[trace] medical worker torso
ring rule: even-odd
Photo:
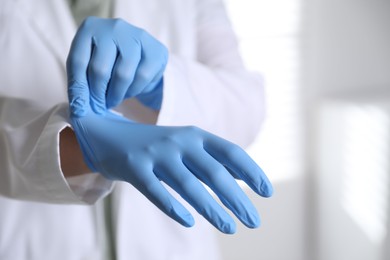
[[[58,133],[69,125],[66,89],[65,60],[77,28],[65,0],[1,0],[0,5],[0,227],[0,260],[49,259],[79,260],[92,259],[219,259],[213,227],[193,212],[196,219],[195,227],[186,229],[167,217],[130,185],[121,183],[114,184],[96,173],[92,173],[87,176],[65,179],[61,172],[58,151],[59,142]],[[117,110],[124,115],[139,121],[168,125],[196,125],[244,146],[250,143],[256,134],[262,118],[262,83],[259,77],[246,71],[238,54],[236,42],[221,1],[217,0],[116,0],[113,6],[113,17],[120,17],[152,34],[168,47],[170,56],[164,78],[164,96],[161,110],[158,116],[135,101],[124,102]],[[102,199],[110,193],[109,199]]]

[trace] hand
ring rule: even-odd
[[[163,75],[168,57],[168,52],[164,45],[140,28],[135,27],[120,19],[105,19],[94,17],[89,17],[83,23],[78,30],[71,46],[67,61],[68,90],[71,113],[75,116],[84,116],[90,104],[95,113],[102,114],[109,108],[117,106],[126,98],[139,96],[140,101],[154,109],[159,109],[162,101],[162,95]]]
[[[84,117],[72,117],[71,121],[86,161],[90,169],[101,173],[108,179],[125,181],[131,184],[142,193],[163,212],[186,227],[192,226],[194,222],[192,215],[164,187],[160,181],[166,183],[182,196],[185,200],[218,229],[225,233],[234,233],[236,228],[235,223],[232,218],[208,192],[201,182],[209,186],[215,193],[226,207],[234,213],[240,221],[250,228],[258,227],[260,222],[256,209],[237,183],[230,172],[244,181],[257,193],[264,197],[272,196],[273,188],[269,181],[263,172],[249,156],[238,146],[212,134],[195,127],[166,127],[134,123],[124,118],[108,112],[103,116],[90,112]]]

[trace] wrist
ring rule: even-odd
[[[65,177],[69,177],[76,176],[92,172],[88,167],[85,162],[79,145],[76,138],[75,134],[71,128],[67,127],[60,132],[60,162],[62,171]]]

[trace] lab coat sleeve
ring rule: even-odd
[[[111,190],[112,182],[105,179],[99,174],[90,174],[83,177],[74,177],[67,180],[61,171],[59,153],[59,134],[64,128],[69,126],[67,104],[60,104],[50,109],[44,108],[32,101],[6,97],[0,97],[0,195],[16,199],[51,203],[72,204],[88,204],[93,203]]]
[[[237,40],[233,31],[222,2],[218,0],[196,0],[197,10],[196,18],[197,34],[197,52],[195,61],[171,53],[164,77],[164,94],[162,107],[157,123],[161,125],[196,125],[234,142],[244,147],[252,142],[258,131],[264,116],[264,104],[263,81],[260,75],[247,71],[244,66],[238,50]]]

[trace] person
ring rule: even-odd
[[[5,0],[0,3],[1,32],[0,37],[0,175],[0,259],[218,259],[219,255],[211,224],[225,233],[234,233],[235,225],[230,216],[208,197],[198,181],[187,182],[190,172],[213,189],[227,207],[248,227],[257,227],[259,219],[247,199],[229,180],[227,172],[244,181],[262,196],[269,197],[272,193],[272,187],[265,175],[251,164],[247,155],[241,151],[237,158],[237,147],[219,136],[245,147],[254,139],[262,120],[264,103],[261,78],[245,69],[239,55],[236,40],[221,0],[159,1],[155,0],[79,1],[19,1]],[[135,59],[130,84],[121,84],[115,77],[119,60],[125,49],[115,49],[111,63],[99,62],[98,56],[111,53],[104,48],[98,55],[99,40],[122,35],[121,30],[132,30],[141,47]],[[152,65],[157,63],[155,49],[164,54],[165,46],[167,55],[158,56],[161,62],[148,77],[142,71],[142,62],[152,52]],[[89,18],[77,29],[77,25],[87,16],[76,3],[88,2],[87,13],[120,19]],[[144,169],[146,159],[159,159],[154,169]],[[207,166],[220,162],[215,176]],[[171,155],[179,156],[182,151],[181,169]],[[207,152],[211,157],[196,158],[200,150]],[[109,70],[110,78],[98,78]],[[178,151],[171,152],[172,139]],[[195,226],[188,229],[176,223],[173,219],[185,226]],[[182,179],[182,169],[189,171]],[[234,150],[234,157],[230,154],[219,155]],[[160,180],[170,186],[160,186]],[[144,183],[145,176],[153,176]],[[233,190],[221,186],[220,181]],[[85,36],[91,45],[85,44]],[[69,90],[69,105],[66,99]]]

